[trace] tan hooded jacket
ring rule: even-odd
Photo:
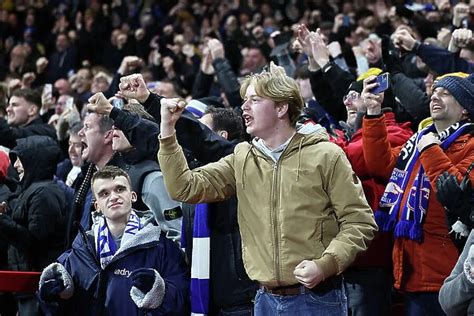
[[[236,146],[234,153],[206,166],[190,171],[187,166],[181,147],[177,144],[175,135],[161,139],[158,157],[167,188],[172,198],[189,203],[207,203],[223,200],[237,194],[238,202],[238,220],[241,233],[244,264],[249,277],[267,286],[286,286],[298,283],[293,274],[294,268],[303,260],[314,260],[323,271],[325,278],[340,273],[352,263],[358,253],[366,249],[377,228],[370,208],[365,198],[360,181],[354,173],[343,151],[336,145],[328,142],[326,134],[316,133],[305,135],[296,133],[276,163],[252,144],[242,142]]]

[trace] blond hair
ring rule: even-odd
[[[304,102],[299,89],[299,86],[295,80],[287,75],[282,67],[276,66],[272,61],[269,71],[265,70],[258,74],[251,74],[245,78],[241,85],[240,92],[242,98],[245,98],[246,91],[249,86],[253,85],[257,96],[264,98],[269,99],[276,103],[277,106],[283,104],[288,104],[288,114],[291,126],[295,126],[303,108]]]

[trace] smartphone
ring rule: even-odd
[[[345,15],[343,17],[343,21],[342,25],[345,26],[349,26],[351,25],[351,21],[349,16]]]
[[[43,91],[43,95],[46,96],[52,96],[52,84],[48,83],[46,83],[45,85],[44,83]]]
[[[69,97],[66,102],[64,110],[69,110],[73,108],[74,104],[74,99],[73,97]]]
[[[124,101],[122,100],[124,99],[116,98],[112,100],[112,105],[117,108],[121,110],[122,110],[124,106]]]
[[[389,87],[389,73],[384,73],[378,76],[377,75],[376,81],[378,84],[378,86],[377,86],[370,91],[373,94],[377,94],[382,92],[388,89]]]

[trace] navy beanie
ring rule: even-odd
[[[456,100],[462,107],[468,111],[470,117],[474,117],[474,82],[473,84],[474,77],[472,73],[469,77],[465,78],[460,77],[456,76],[446,76],[439,80],[434,83],[433,90],[439,87],[444,88],[449,91]]]

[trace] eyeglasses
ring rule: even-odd
[[[349,103],[351,104],[360,97],[360,95],[359,93],[355,91],[351,91],[351,92],[344,96],[343,99],[343,103]]]

